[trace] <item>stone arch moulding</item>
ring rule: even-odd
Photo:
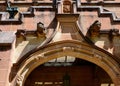
[[[45,48],[40,49],[34,53],[30,55],[29,56],[25,61],[22,61],[24,62],[20,64],[20,67],[15,78],[15,84],[16,82],[15,86],[24,86],[24,84],[26,80],[26,79],[33,70],[40,65],[44,63],[49,61],[50,60],[61,57],[62,56],[67,56],[65,55],[73,56],[77,58],[79,58],[85,60],[86,60],[93,63],[97,65],[106,71],[113,81],[113,82],[115,85],[116,86],[120,86],[120,71],[119,64],[109,55],[104,52],[101,51],[101,50],[94,48],[86,43],[84,42],[85,43],[78,41],[71,40],[67,40],[65,41],[61,41],[49,44],[44,47]]]

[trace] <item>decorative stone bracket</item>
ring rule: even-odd
[[[45,34],[46,36],[45,32],[45,28],[43,23],[39,22],[38,24],[37,22],[37,27],[36,31],[32,31],[20,30],[22,29],[17,30],[16,35],[17,38],[23,38],[21,39],[25,40],[27,39],[27,35],[31,34],[31,35],[39,37],[46,37]]]
[[[113,39],[115,35],[119,35],[119,30],[117,29],[110,29],[109,34],[108,38],[109,36],[108,40],[109,39],[110,42],[113,42]]]
[[[88,37],[98,37],[99,35],[100,30],[101,26],[101,24],[97,19],[89,28],[87,34]]]
[[[37,27],[36,34],[38,37],[43,36],[45,36],[45,28],[43,23],[39,22],[38,24],[37,22]]]
[[[26,31],[24,30],[17,30],[16,35],[17,39],[18,38],[22,37],[25,41],[26,39]]]

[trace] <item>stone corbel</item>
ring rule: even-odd
[[[26,40],[26,31],[24,30],[17,30],[16,35],[17,38],[24,38],[22,39]]]
[[[101,24],[97,19],[89,28],[87,32],[86,36],[91,39],[94,40],[94,38],[99,37],[100,36],[100,32]]]
[[[112,29],[109,31],[109,35],[108,38],[110,42],[113,42],[113,39],[115,35],[119,35],[119,30],[117,29]]]
[[[42,37],[46,35],[45,32],[45,28],[43,23],[39,22],[38,24],[37,22],[37,28],[36,33],[37,37]]]

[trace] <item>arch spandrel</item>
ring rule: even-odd
[[[82,42],[76,41],[66,40],[68,41],[62,41],[49,44],[44,47],[45,48],[40,49],[36,52],[32,54],[20,65],[20,70],[19,68],[16,78],[18,77],[17,76],[22,77],[24,77],[16,80],[18,81],[16,82],[20,84],[20,85],[17,86],[23,86],[25,81],[28,76],[35,68],[44,63],[49,61],[50,60],[58,58],[64,56],[69,55],[67,56],[72,56],[78,58],[91,62],[97,65],[98,66],[99,66],[106,71],[113,81],[113,84],[114,82],[115,86],[119,86],[120,85],[119,80],[120,82],[120,70],[119,65],[111,56],[106,54],[105,52],[101,51],[98,49],[94,48],[91,46],[87,44]]]

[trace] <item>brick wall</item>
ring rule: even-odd
[[[8,85],[9,83],[9,74],[11,63],[10,52],[11,54],[11,48],[9,47],[5,47],[1,46],[0,49],[0,86],[10,86]]]

